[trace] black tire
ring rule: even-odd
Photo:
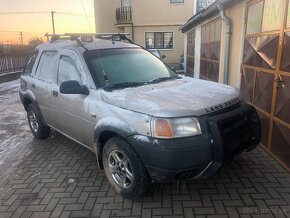
[[[33,104],[29,104],[27,108],[27,113],[28,123],[32,133],[33,133],[34,137],[38,139],[43,139],[47,138],[50,134],[50,129],[48,126],[44,125],[42,121],[41,120],[40,114],[39,112]]]
[[[138,157],[134,151],[127,142],[118,137],[113,137],[107,141],[103,149],[102,156],[102,160],[105,172],[106,175],[110,183],[114,188],[122,197],[133,200],[138,199],[142,197],[151,189],[152,181],[147,171],[142,162]],[[118,173],[112,173],[112,166],[116,166],[121,163],[127,166],[118,166]],[[115,156],[116,154],[119,158],[123,157],[122,161],[114,164]],[[117,182],[118,176],[123,178],[125,185]],[[125,158],[129,164],[126,165]],[[132,177],[128,176],[131,172]],[[128,186],[125,188],[121,186]],[[132,178],[130,181],[130,177]]]

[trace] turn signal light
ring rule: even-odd
[[[171,127],[171,126],[168,120],[164,119],[156,119],[155,124],[155,136],[163,138],[171,138],[173,137],[173,133]]]

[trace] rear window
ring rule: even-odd
[[[46,51],[42,53],[41,57],[36,73],[35,78],[51,83],[53,80],[54,69],[56,64],[57,58],[56,60],[57,55],[57,51]]]
[[[37,51],[39,50],[35,50],[33,54],[29,60],[28,61],[24,69],[23,74],[30,75],[32,71],[34,65],[39,52]]]

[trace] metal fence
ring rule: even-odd
[[[5,56],[0,56],[0,76],[6,74],[13,72],[20,71],[21,71],[24,69],[25,65],[27,62],[30,56],[18,56],[9,55]]]
[[[127,6],[129,7],[121,7],[116,9],[116,19],[117,23],[130,23],[132,20],[132,13],[131,6]]]
[[[11,45],[0,45],[0,76],[6,74],[13,73],[11,72],[21,71],[24,69],[25,65],[29,59],[33,52],[33,48],[29,46]]]

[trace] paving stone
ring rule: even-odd
[[[57,198],[52,198],[46,206],[45,211],[53,211],[58,203],[59,201],[59,199]]]
[[[156,215],[168,215],[172,214],[172,209],[170,208],[154,208],[153,210],[152,208],[153,216]]]
[[[14,218],[18,217],[22,217],[21,216],[25,210],[26,210],[27,206],[20,206],[14,211],[16,212],[14,212],[12,217],[16,217]]]
[[[184,208],[184,217],[186,218],[190,218],[194,217],[194,212],[192,208]]]
[[[80,218],[83,217],[89,217],[90,215],[90,211],[72,211],[71,216],[72,217]]]
[[[50,216],[50,212],[33,212],[31,218],[48,218]]]
[[[206,215],[215,214],[215,212],[214,208],[210,208],[205,207],[201,208],[194,208],[195,215],[196,214],[202,214]]]
[[[51,217],[60,217],[60,216],[63,211],[65,205],[56,205],[56,206],[53,211],[51,215]]]
[[[141,215],[142,213],[142,218],[148,218],[152,217],[152,214],[151,209],[143,209]]]
[[[140,216],[141,214],[142,204],[139,202],[133,202],[132,209],[132,215],[136,216]]]
[[[95,198],[88,198],[84,206],[84,210],[90,210],[91,211],[93,209],[95,201]]]
[[[26,210],[29,211],[35,212],[39,212],[44,211],[44,210],[46,206],[47,205],[35,205],[31,206],[28,206]]]

